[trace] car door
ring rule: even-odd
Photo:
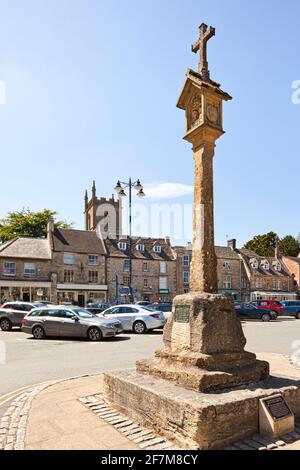
[[[41,318],[41,323],[45,331],[46,336],[51,336],[58,337],[60,334],[60,310],[52,309],[50,310],[46,310],[48,311],[42,313]]]
[[[247,318],[247,315],[245,305],[244,303],[241,303],[240,306],[236,306],[235,311],[238,318],[241,319]]]
[[[80,325],[80,320],[76,315],[76,319],[74,318],[75,314],[72,312],[68,310],[60,310],[58,314],[59,324],[59,336],[68,337],[78,337],[82,336],[82,333],[83,329],[81,323]]]
[[[13,309],[12,317],[11,315],[12,321],[12,323],[16,326],[21,326],[22,322],[22,321],[25,316],[31,309],[26,311],[24,306],[21,304],[15,304],[10,307]]]
[[[127,331],[131,331],[133,328],[133,324],[135,320],[137,315],[139,314],[139,310],[133,307],[121,307],[120,310],[119,314],[122,325],[124,330]]]

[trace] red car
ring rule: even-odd
[[[263,309],[268,309],[275,312],[279,315],[283,315],[283,308],[282,304],[278,301],[274,300],[260,300],[256,301],[250,302],[258,308]]]

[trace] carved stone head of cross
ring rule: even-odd
[[[207,53],[207,43],[209,39],[215,35],[215,28],[206,26],[208,25],[202,23],[199,28],[200,33],[198,41],[192,46],[192,52],[197,53],[198,51],[200,52],[199,73],[204,81],[210,81],[210,73],[208,68]]]

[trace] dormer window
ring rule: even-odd
[[[279,272],[282,270],[282,267],[280,263],[279,262],[275,262],[274,267],[275,270]]]
[[[119,242],[118,245],[119,250],[124,251],[126,251],[127,247],[127,244],[124,242]]]
[[[144,252],[145,250],[145,245],[141,244],[138,244],[136,247],[137,250],[141,252]]]
[[[155,245],[154,248],[153,247],[155,253],[161,253],[161,246],[159,245]]]
[[[263,260],[261,263],[261,265],[263,269],[268,271],[270,269],[270,265],[268,261],[267,260]]]
[[[250,260],[250,264],[252,268],[253,269],[258,269],[258,263],[257,259],[253,258]]]

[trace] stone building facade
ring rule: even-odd
[[[102,303],[106,302],[107,296],[106,265],[106,251],[105,246],[102,240],[98,238],[95,231],[65,230],[52,229],[50,233],[52,249],[52,275],[55,275],[57,280],[57,302],[77,304],[83,306],[90,302],[97,302]]]
[[[139,238],[133,238],[132,243],[131,255],[132,263],[132,282],[133,296],[137,301],[148,300],[152,302],[160,301],[169,301],[173,299],[177,292],[176,269],[176,258],[169,239]],[[129,241],[127,237],[121,237],[117,239],[109,239],[105,240],[107,256],[108,301],[113,303],[118,302],[126,303],[129,302],[129,285],[130,279],[129,270],[130,266],[129,257]]]
[[[40,239],[19,237],[1,245],[0,246],[0,303],[11,300],[30,301],[49,300],[56,301],[56,294],[55,279],[52,275],[52,254],[50,245],[48,239]]]
[[[277,300],[296,299],[298,295],[297,286],[294,279],[293,274],[289,269],[283,258],[279,256],[271,257],[261,257],[252,251],[243,248],[238,251],[242,257],[245,269],[249,282],[249,290],[247,296],[247,300],[263,300],[270,299]]]
[[[249,287],[249,283],[242,259],[239,253],[236,249],[236,244],[235,240],[230,240],[227,247],[223,246],[216,246],[215,250],[217,258],[218,292],[225,295],[231,296],[236,300],[245,300]],[[176,253],[177,263],[177,287],[178,294],[183,294],[189,292],[190,288],[190,269],[192,253],[192,245],[189,244],[185,247],[173,247]]]
[[[292,279],[293,279],[294,287],[299,293],[300,289],[300,255],[297,257],[295,257],[283,256],[282,259],[289,272],[291,273]]]

